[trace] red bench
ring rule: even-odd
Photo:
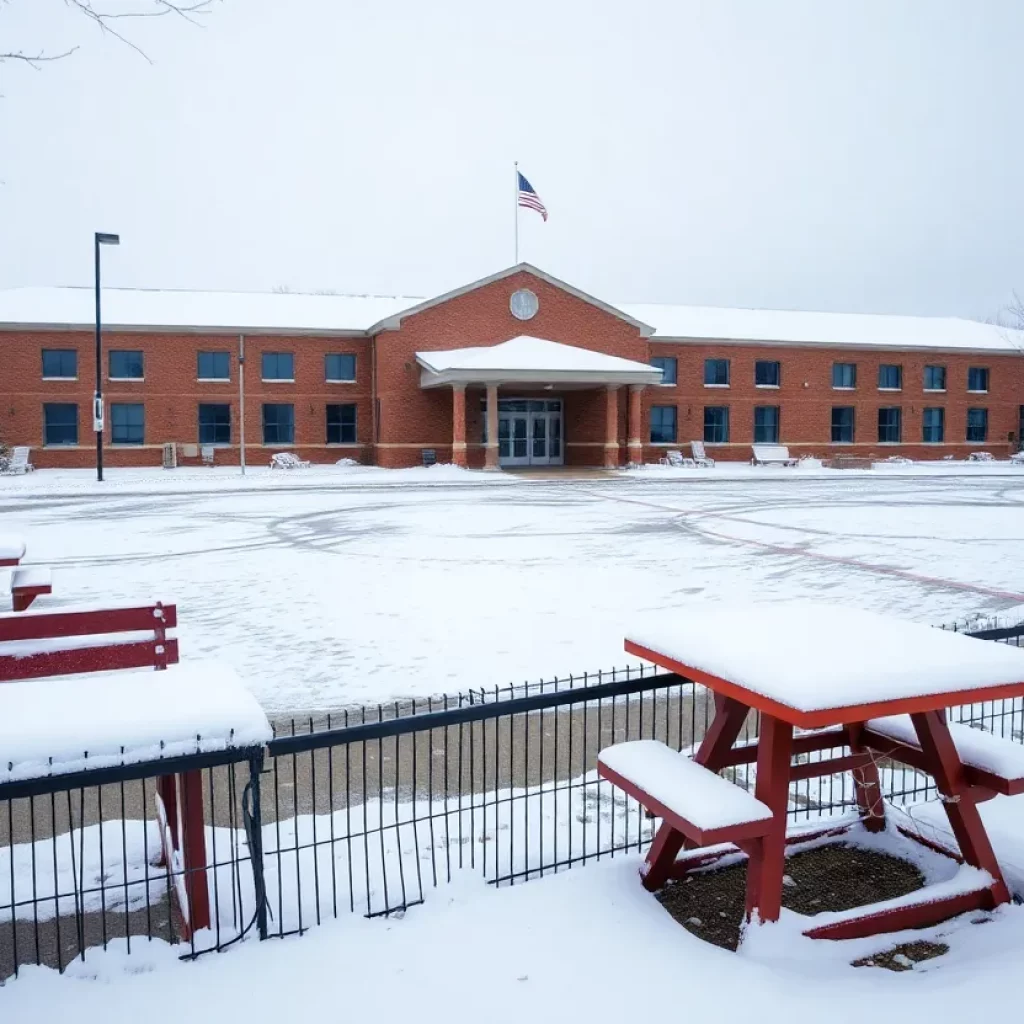
[[[0,613],[0,684],[55,676],[149,667],[162,671],[179,661],[178,641],[166,633],[177,626],[176,605],[155,604],[99,610]],[[164,865],[174,869],[182,936],[187,940],[193,931],[211,926],[207,876],[201,771],[196,770],[157,778],[157,803]]]

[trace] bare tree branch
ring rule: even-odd
[[[203,27],[199,17],[211,12],[213,5],[221,0],[189,0],[183,3],[176,0],[138,0],[148,4],[147,8],[125,11],[109,11],[97,5],[97,0],[64,0],[65,4],[98,26],[100,30],[136,52],[146,60],[152,63],[146,52],[112,24],[119,21],[137,19],[149,19],[168,16],[178,16],[196,27]],[[42,50],[37,53],[27,53],[20,51],[0,53],[0,63],[7,61],[19,61],[37,69],[40,63],[62,60],[80,48],[75,46],[59,53],[49,54]],[[0,0],[0,3],[11,2],[11,0]]]

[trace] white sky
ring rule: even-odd
[[[89,283],[93,230],[120,232],[123,246],[105,253],[106,284],[263,290],[279,287],[430,295],[512,263],[513,159],[517,159],[552,213],[548,224],[522,210],[520,256],[608,300],[992,316],[1024,282],[1022,150],[1017,124],[1024,87],[1024,5],[1017,0],[545,0],[222,0],[200,30],[171,18],[120,24],[147,50],[155,65],[100,34],[58,0],[12,0],[0,9],[0,50],[82,46],[74,56],[36,72],[16,63],[0,67],[0,285]],[[96,0],[114,11],[131,0]]]

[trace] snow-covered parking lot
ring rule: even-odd
[[[992,464],[975,466],[887,467],[864,473],[718,467],[715,471],[658,471],[564,479],[462,473],[446,468],[396,472],[321,468],[288,474],[254,473],[242,480],[235,471],[111,471],[102,486],[86,471],[45,471],[0,482],[0,532],[24,535],[30,562],[54,567],[54,593],[36,608],[156,599],[178,602],[182,658],[213,657],[234,664],[269,712],[284,714],[330,709],[358,702],[500,684],[623,665],[622,637],[629,623],[679,621],[691,601],[821,599],[938,623],[974,612],[1001,612],[1024,603],[1024,469]]]

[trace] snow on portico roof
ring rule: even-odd
[[[416,352],[416,358],[424,369],[423,386],[461,381],[537,380],[622,383],[659,383],[662,371],[646,364],[528,335],[521,335],[496,345],[440,351]]]
[[[625,304],[618,307],[636,318],[657,326],[652,340],[708,340],[808,345],[839,345],[852,347],[906,349],[941,349],[977,351],[1024,352],[1024,332],[991,324],[962,318],[729,308],[650,304]]]

